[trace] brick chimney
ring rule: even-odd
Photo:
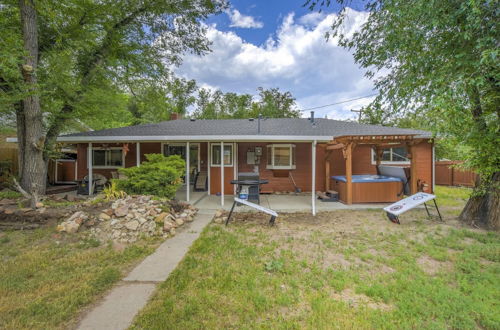
[[[182,115],[176,112],[172,112],[170,115],[170,120],[177,120],[182,118]]]

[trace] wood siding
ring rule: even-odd
[[[432,191],[432,144],[427,142],[422,142],[416,146],[417,151],[417,176],[419,181],[424,184],[424,191],[431,193]],[[353,152],[353,175],[366,174],[377,174],[377,169],[375,164],[372,164],[371,157],[371,146],[361,145],[360,146],[356,146]],[[330,172],[331,176],[338,175],[345,175],[345,162],[341,150],[333,150],[330,158],[331,166]],[[409,168],[410,164],[406,165],[395,165]]]

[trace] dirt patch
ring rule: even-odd
[[[426,274],[430,275],[434,275],[444,270],[451,270],[453,266],[454,265],[450,262],[446,261],[444,262],[438,261],[428,256],[423,256],[417,259],[417,264]]]
[[[365,295],[356,293],[351,289],[346,289],[339,293],[335,292],[330,295],[335,300],[344,302],[353,308],[365,307],[378,310],[385,311],[390,311],[394,309],[394,306],[381,302],[377,302],[373,300],[369,297]]]
[[[4,199],[0,201],[0,230],[20,230],[35,229],[44,226],[51,226],[59,222],[65,218],[78,211],[82,211],[88,214],[95,215],[99,214],[104,209],[109,207],[110,203],[106,202],[90,203],[92,202],[82,200],[66,205],[62,203],[58,205],[45,205],[39,208],[35,209],[28,208],[23,206],[27,203],[21,199]],[[61,202],[61,199],[56,200],[49,198],[50,202]]]

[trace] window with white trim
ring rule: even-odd
[[[383,150],[383,153],[381,159],[381,163],[384,164],[408,164],[410,161],[408,157],[408,153],[407,148],[403,147],[398,147],[396,148],[388,148]],[[376,165],[376,154],[372,148],[372,163]]]
[[[219,144],[212,144],[211,146],[212,150],[211,155],[211,166],[220,166],[221,162],[221,145]],[[230,167],[233,166],[233,145],[231,144],[224,144],[224,166]]]
[[[124,157],[123,153],[122,148],[100,149],[92,149],[93,153],[92,162],[93,167],[113,168],[123,167],[124,161]]]
[[[271,144],[267,146],[267,169],[296,169],[295,152],[295,145],[291,144]]]

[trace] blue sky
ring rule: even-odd
[[[281,1],[273,0],[264,1],[234,0],[226,12],[210,18],[206,22],[208,29],[207,36],[212,42],[212,52],[202,57],[191,55],[186,56],[183,64],[175,71],[180,75],[197,81],[200,86],[230,92],[257,94],[256,89],[261,86],[267,88],[278,87],[283,91],[289,91],[296,97],[299,108],[308,108],[373,94],[373,83],[364,77],[364,73],[353,61],[352,54],[337,45],[335,40],[326,41],[324,37],[338,8],[334,5],[320,13],[310,11],[302,6],[304,1],[300,0]],[[339,119],[348,119],[357,116],[350,109],[358,109],[372,100],[368,98],[353,102],[316,110],[317,116]],[[351,7],[345,29],[350,32],[357,30],[367,16],[359,5],[355,3]]]

